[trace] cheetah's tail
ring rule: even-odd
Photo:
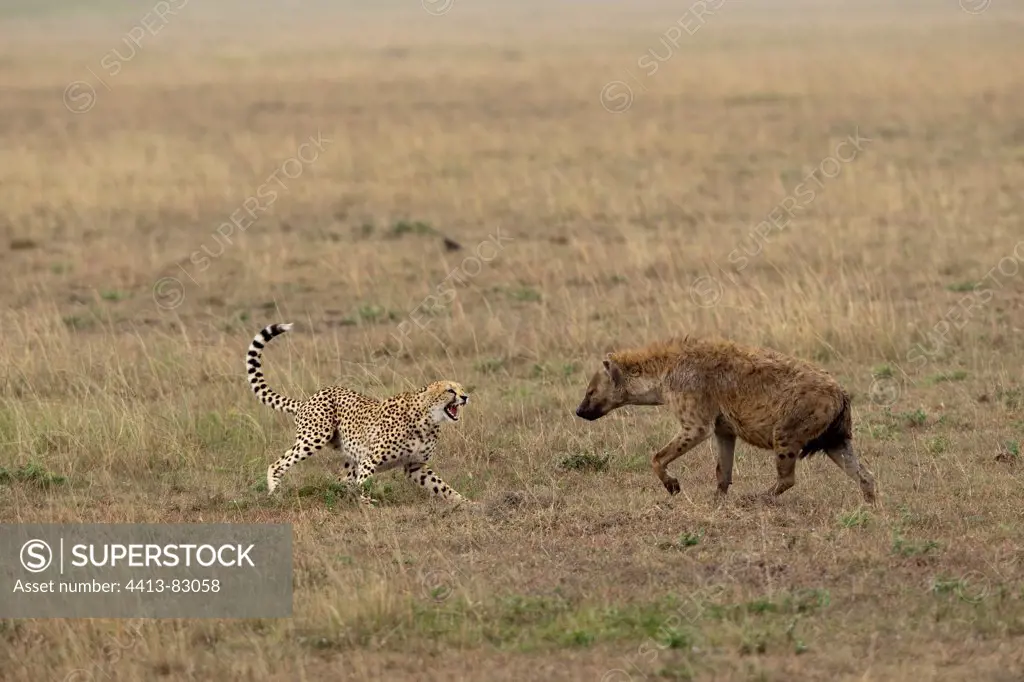
[[[261,364],[262,351],[267,343],[277,336],[289,331],[292,327],[291,323],[284,324],[272,324],[264,328],[255,336],[248,349],[246,360],[246,365],[249,379],[252,389],[260,401],[273,409],[294,414],[300,405],[300,401],[285,397],[268,387],[265,380]]]

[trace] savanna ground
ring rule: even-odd
[[[1,22],[0,263],[4,334],[0,338],[0,517],[5,522],[281,522],[294,524],[294,616],[256,621],[146,621],[130,632],[117,620],[0,621],[0,669],[5,680],[58,680],[78,668],[98,679],[405,680],[1020,680],[1024,674],[1024,455],[1024,264],[1024,67],[1020,5],[1000,0],[976,15],[950,1],[888,10],[880,3],[725,3],[697,29],[686,4],[456,3],[438,17],[413,1],[380,7],[226,7],[192,0],[132,53],[122,40],[153,7],[112,3],[70,17],[71,8],[15,2]],[[772,506],[740,499],[775,482],[772,455],[740,444],[729,501],[716,505],[710,442],[673,464],[684,493],[670,499],[650,470],[649,457],[674,434],[671,418],[655,408],[632,408],[588,424],[572,412],[603,352],[680,332],[730,337],[816,360],[841,379],[854,396],[856,447],[878,480],[880,504],[865,508],[857,487],[823,456],[800,462],[797,485]],[[263,356],[270,385],[297,398],[335,381],[381,396],[449,376],[474,390],[461,424],[445,430],[434,468],[483,509],[450,512],[393,472],[375,479],[378,510],[363,510],[330,477],[337,458],[324,453],[288,472],[277,500],[264,494],[265,467],[291,444],[291,420],[258,404],[246,383],[242,356],[254,332],[276,320],[297,324]],[[233,213],[247,228],[226,240],[216,234]],[[255,223],[241,210],[263,188]]]

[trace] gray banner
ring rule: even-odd
[[[213,524],[0,524],[0,618],[271,618],[292,616],[293,573],[291,525]]]

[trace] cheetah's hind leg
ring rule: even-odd
[[[273,494],[285,472],[297,463],[303,461],[317,452],[330,440],[330,434],[318,437],[301,436],[297,438],[293,446],[275,462],[267,468],[267,486],[268,494]]]

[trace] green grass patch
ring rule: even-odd
[[[909,540],[903,537],[899,532],[893,535],[891,550],[893,554],[906,557],[923,556],[933,554],[942,548],[938,542],[929,540],[915,541]]]
[[[965,380],[969,374],[965,371],[961,370],[956,370],[954,371],[937,373],[928,377],[927,382],[932,385],[940,383],[953,382],[959,382]]]
[[[705,534],[705,530],[699,530],[695,533],[687,532],[682,533],[676,540],[670,541],[662,541],[657,544],[658,548],[664,550],[682,550],[699,545]]]
[[[433,235],[438,233],[429,223],[418,221],[398,220],[392,225],[387,235],[392,238],[399,238],[408,235]]]
[[[849,513],[839,515],[839,521],[840,525],[845,528],[853,528],[866,527],[870,520],[870,516],[868,512],[864,510],[857,510]]]
[[[577,649],[618,642],[644,642],[653,647],[680,652],[687,660],[703,645],[704,635],[712,629],[719,646],[725,637],[736,650],[804,652],[809,648],[793,631],[803,619],[816,618],[828,609],[831,595],[823,589],[806,589],[773,594],[735,603],[719,602],[709,594],[667,595],[657,601],[610,605],[566,597],[558,593],[542,595],[508,595],[481,601],[463,596],[457,589],[441,601],[422,594],[344,623],[339,621],[302,633],[299,639],[311,648],[341,650],[375,645],[396,649],[420,640],[461,648],[491,648],[521,652],[554,651],[569,648]]]
[[[0,484],[22,483],[34,486],[41,489],[48,489],[68,484],[66,477],[50,472],[41,464],[35,461],[31,461],[19,467],[11,470],[0,466]]]
[[[559,462],[558,468],[567,471],[602,472],[607,470],[610,459],[610,455],[601,456],[591,453],[577,453],[567,456]]]
[[[508,290],[508,294],[511,299],[521,302],[538,302],[542,301],[542,296],[540,292],[530,287],[524,286]]]
[[[261,424],[247,414],[240,412],[205,411],[189,415],[178,426],[182,432],[182,442],[192,441],[204,453],[231,453],[243,452],[250,453],[259,452],[268,447],[268,438]]]

